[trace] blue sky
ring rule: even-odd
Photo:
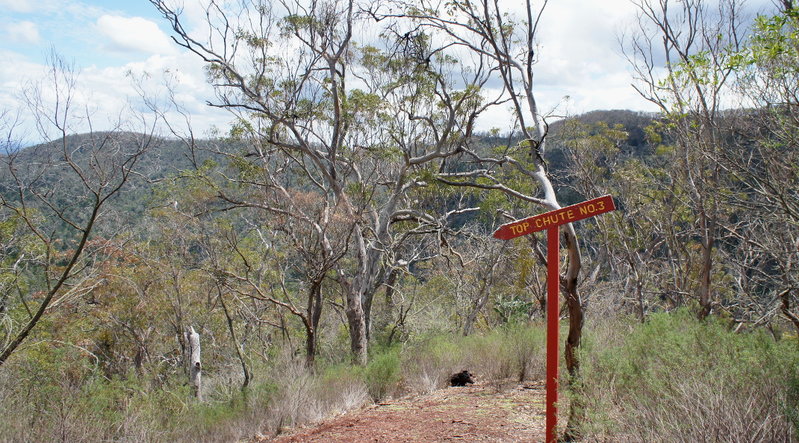
[[[133,84],[137,78],[148,95],[163,96],[165,81],[172,83],[179,103],[191,116],[192,127],[201,133],[216,127],[225,127],[232,117],[225,113],[208,107],[204,103],[213,97],[213,90],[205,82],[201,63],[190,54],[180,51],[167,35],[169,29],[154,7],[146,0],[0,0],[0,73],[0,110],[20,110],[25,90],[30,90],[30,85],[45,75],[50,54],[53,50],[64,60],[73,65],[78,74],[74,108],[84,114],[90,114],[93,128],[106,129],[115,125],[123,116],[131,115],[130,110],[144,111],[139,91]],[[38,134],[23,107],[18,132],[23,140],[40,140],[44,137]],[[192,5],[186,8],[187,14],[196,13],[200,2],[189,0]],[[86,130],[86,121],[76,131]]]
[[[29,60],[43,62],[46,53],[52,47],[66,58],[75,61],[76,65],[105,67],[122,64],[147,52],[147,45],[157,43],[144,38],[138,50],[134,44],[124,45],[124,35],[114,38],[112,32],[132,32],[138,30],[136,20],[141,20],[140,25],[145,25],[144,19],[154,26],[160,22],[160,17],[149,2],[141,0],[128,1],[116,0],[73,1],[69,0],[0,0],[0,29],[4,30],[4,50],[9,50],[23,56]]]

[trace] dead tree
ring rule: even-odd
[[[189,378],[193,393],[198,400],[202,401],[202,372],[200,352],[200,335],[190,326],[185,333],[186,342],[188,345],[188,361]]]

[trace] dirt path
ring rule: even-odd
[[[529,383],[501,392],[489,386],[476,385],[471,387],[442,389],[427,395],[406,399],[395,400],[348,413],[328,420],[311,427],[294,431],[267,441],[278,443],[301,442],[330,442],[334,443],[379,442],[523,442],[544,441],[544,389],[541,383]]]

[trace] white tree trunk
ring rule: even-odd
[[[186,333],[186,341],[189,345],[188,351],[189,359],[188,358],[190,383],[194,393],[198,400],[202,401],[201,367],[200,350],[200,335],[190,326]]]

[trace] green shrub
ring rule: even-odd
[[[786,402],[784,407],[785,413],[793,428],[794,436],[799,436],[799,369],[794,368],[794,373],[789,376],[788,385],[788,390],[786,398]]]
[[[525,380],[543,378],[546,358],[544,345],[545,335],[545,329],[540,325],[530,325],[522,323],[510,323],[489,333],[467,337],[464,341],[463,345],[468,351],[471,366],[483,380],[493,385],[499,389]]]
[[[468,336],[436,335],[430,336],[419,342],[408,346],[404,353],[403,369],[406,382],[412,390],[427,392],[447,386],[450,375],[463,370],[470,370],[479,380],[500,389],[524,380],[543,378],[545,360],[544,341],[545,331],[542,326],[519,323],[512,323],[486,333],[479,333]]]
[[[792,438],[789,408],[796,404],[789,396],[790,380],[799,363],[799,355],[794,345],[776,342],[763,332],[735,333],[719,320],[697,321],[687,310],[670,314],[654,314],[643,324],[630,326],[620,323],[618,327],[632,329],[620,344],[604,345],[589,333],[582,351],[583,369],[582,385],[588,417],[583,432],[596,438],[631,439],[646,441],[786,441]]]
[[[324,369],[317,378],[316,388],[314,394],[318,400],[325,414],[344,412],[361,406],[367,403],[370,399],[366,384],[363,378],[363,368],[357,367],[350,364],[338,364]]]
[[[399,348],[394,347],[378,351],[372,357],[370,361],[364,369],[363,374],[364,380],[370,395],[374,401],[379,401],[396,393],[398,389],[401,378],[401,372],[399,352]]]
[[[544,325],[527,325],[516,323],[503,328],[504,345],[510,348],[509,354],[515,358],[514,374],[519,382],[531,379],[544,379],[545,373],[546,351],[545,352],[546,330]]]

